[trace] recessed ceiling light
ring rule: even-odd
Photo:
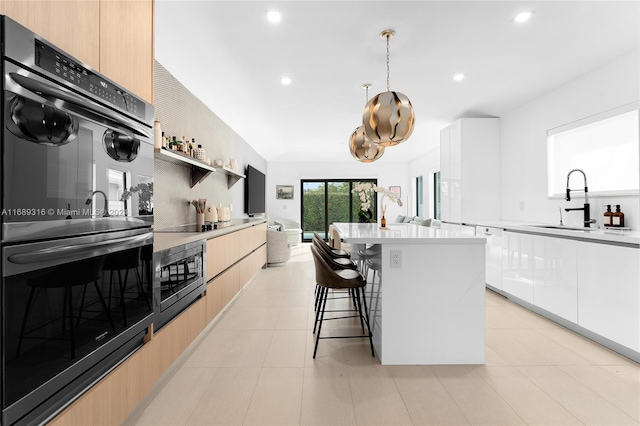
[[[466,75],[462,73],[458,73],[454,75],[453,78],[454,81],[460,81],[464,80],[465,76]]]
[[[274,23],[278,23],[280,22],[282,18],[282,14],[278,11],[268,11],[267,14],[267,18],[269,22]]]
[[[513,20],[514,22],[519,23],[523,23],[529,20],[533,14],[535,12],[531,11],[526,11],[518,14]]]
[[[290,85],[292,81],[292,79],[291,78],[287,76],[283,76],[281,79],[281,83],[284,85]]]

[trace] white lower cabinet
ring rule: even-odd
[[[533,283],[534,261],[534,235],[509,232],[502,233],[503,245],[503,251],[502,262],[503,266],[502,277],[502,290],[518,298],[533,304],[533,293],[534,287]]]
[[[502,239],[502,229],[489,227],[478,226],[476,229],[476,236],[484,236],[487,240],[485,248],[485,255],[486,261],[485,276],[486,284],[491,286],[496,289],[502,290],[502,281],[503,277],[502,272],[503,268],[502,259],[503,254]]]
[[[579,243],[577,261],[578,295],[578,324],[583,327],[640,353],[640,250],[633,248],[591,243]]]
[[[534,268],[533,275],[534,279],[533,302],[536,306],[577,324],[577,250],[579,243],[573,240],[540,236],[534,236]]]

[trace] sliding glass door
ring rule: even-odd
[[[357,222],[360,208],[360,202],[351,192],[352,188],[360,182],[370,182],[376,185],[378,180],[372,179],[360,179],[356,180],[301,180],[302,193],[301,202],[303,241],[311,241],[314,231],[326,240],[328,239],[328,229],[330,224],[336,222]],[[376,217],[375,202],[373,207],[374,217]]]

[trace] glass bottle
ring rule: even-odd
[[[620,205],[616,205],[616,210],[613,214],[612,219],[612,226],[615,227],[624,227],[624,214],[620,209]]]
[[[612,218],[613,214],[611,210],[611,205],[606,205],[607,210],[604,213],[603,225],[606,227],[611,227],[612,225]]]

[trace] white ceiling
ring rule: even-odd
[[[396,35],[391,41],[391,89],[408,95],[413,105],[417,122],[410,140],[387,150],[379,162],[412,160],[437,146],[440,128],[459,117],[498,117],[640,46],[640,1],[178,1],[156,0],[155,58],[268,161],[354,161],[347,147],[350,135],[361,123],[365,94],[362,83],[373,83],[369,97],[386,90],[385,41],[378,36],[383,29],[395,29]],[[534,10],[533,18],[523,25],[511,21],[519,11]],[[279,25],[267,22],[266,10],[279,10],[284,17]],[[461,71],[468,77],[462,82],[453,82],[452,75]],[[294,79],[289,87],[279,83],[284,74]]]

